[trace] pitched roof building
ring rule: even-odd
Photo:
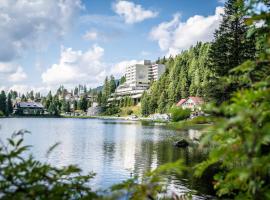
[[[183,109],[187,109],[187,108],[192,110],[193,111],[197,110],[201,110],[201,106],[205,103],[204,102],[203,98],[199,97],[189,97],[185,99],[181,99],[176,105],[183,108]]]
[[[20,103],[16,103],[14,107],[14,112],[15,114],[24,115],[36,115],[43,114],[44,112],[44,108],[42,104],[37,102],[18,102]]]

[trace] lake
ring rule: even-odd
[[[46,161],[56,166],[62,166],[70,164],[76,164],[86,172],[93,171],[97,174],[90,184],[96,189],[105,189],[116,183],[118,183],[129,178],[133,175],[141,176],[146,172],[153,169],[162,164],[180,159],[183,159],[186,165],[190,167],[204,158],[204,151],[195,146],[184,149],[178,149],[173,146],[173,142],[180,138],[187,137],[193,139],[197,137],[199,131],[191,130],[184,132],[176,131],[168,129],[161,125],[144,125],[140,122],[133,121],[111,120],[89,119],[45,118],[5,118],[0,120],[0,139],[6,138],[14,132],[23,129],[30,130],[31,134],[25,136],[25,143],[33,146],[31,151],[36,158],[41,161]],[[186,175],[179,177],[172,175],[167,179],[170,181],[169,189],[181,193],[192,190],[196,190],[198,195],[193,196],[196,199],[206,199],[208,191],[207,186],[203,185],[186,174]],[[61,143],[51,154],[49,158],[45,156],[47,149],[57,142]]]

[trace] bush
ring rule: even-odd
[[[129,115],[133,114],[133,110],[127,110],[127,115]]]
[[[0,117],[3,117],[4,115],[4,114],[1,110],[0,112]]]
[[[173,106],[170,110],[171,117],[173,122],[177,122],[181,120],[183,120],[189,118],[191,111],[190,109],[183,109],[179,107],[175,106]]]
[[[106,115],[115,115],[119,113],[121,112],[119,111],[121,111],[119,107],[115,106],[113,106],[106,108],[106,109],[104,113]]]
[[[54,167],[47,163],[42,163],[34,159],[32,155],[26,156],[22,156],[29,152],[29,146],[23,146],[22,144],[25,131],[20,131],[13,134],[11,138],[8,139],[8,143],[6,144],[1,143],[0,148],[0,193],[1,199],[75,199],[95,199],[99,196],[94,192],[91,189],[88,185],[89,181],[94,175],[92,172],[86,175],[81,175],[81,169],[74,165],[58,168]],[[53,149],[57,146],[57,144],[48,149],[47,157]]]

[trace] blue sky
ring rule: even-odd
[[[28,0],[0,0],[0,39],[2,44],[0,48],[0,89],[14,89],[24,91],[31,89],[43,92],[56,88],[61,84],[70,87],[80,83],[93,87],[100,85],[106,75],[114,74],[117,78],[124,74],[125,66],[133,63],[140,62],[144,59],[156,60],[158,57],[175,55],[199,41],[211,41],[214,31],[220,23],[223,4],[216,0],[138,0],[134,1],[114,0],[38,0],[34,1]]]

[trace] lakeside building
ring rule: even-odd
[[[185,99],[181,99],[176,105],[176,106],[181,107],[184,109],[190,109],[192,111],[201,111],[201,108],[204,103],[204,100],[200,97],[189,97]]]
[[[150,84],[151,81],[155,81],[159,79],[161,75],[165,72],[166,67],[162,64],[151,63],[151,61],[149,60],[144,60],[144,64],[139,64],[131,65],[126,67],[125,78],[126,76],[126,82],[118,86],[115,92],[108,101],[112,101],[116,100],[118,101],[125,97],[130,97],[134,102],[136,104],[139,102],[144,91],[145,91],[149,88]]]
[[[44,114],[44,108],[42,104],[41,103],[33,102],[19,102],[14,105],[14,114],[23,115],[39,115]]]

